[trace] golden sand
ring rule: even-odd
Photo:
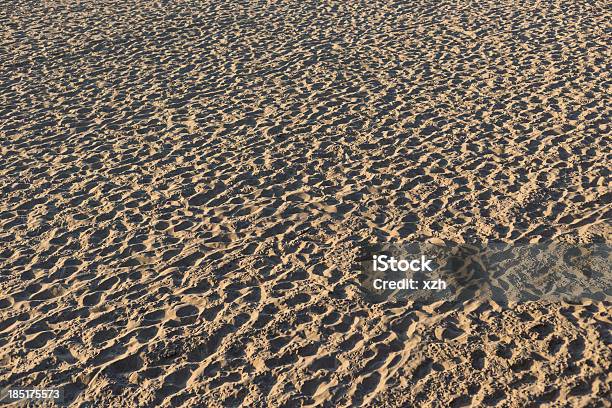
[[[368,304],[357,284],[353,263],[362,243],[405,242],[424,237],[456,241],[534,242],[556,240],[579,243],[610,241],[610,7],[606,1],[158,1],[5,1],[0,12],[0,387],[61,388],[70,407],[435,406],[606,406],[610,390],[610,303],[573,304],[532,302],[505,309],[492,302],[407,307],[390,302]]]

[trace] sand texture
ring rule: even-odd
[[[2,1],[0,12],[0,387],[61,388],[70,407],[289,407],[304,406],[439,407],[610,406],[612,350],[610,302],[528,302],[508,307],[492,302],[409,304],[368,301],[357,281],[356,258],[363,244],[431,238],[461,242],[611,242],[610,2],[595,0],[497,1],[133,1]]]

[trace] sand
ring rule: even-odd
[[[63,388],[67,405],[75,407],[460,406],[610,406],[610,302],[527,302],[505,308],[493,302],[419,305],[368,302],[357,282],[355,258],[363,244],[436,238],[456,242],[610,242],[610,7],[606,1],[213,1],[48,1],[32,2],[4,1],[0,14],[0,388]]]

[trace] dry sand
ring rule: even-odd
[[[160,1],[2,1],[0,19],[0,387],[64,388],[70,407],[311,406],[610,406],[610,303],[573,304],[532,302],[505,309],[491,302],[415,306],[367,302],[356,280],[355,257],[364,242],[404,242],[432,236],[457,242],[497,240],[507,242],[558,240],[577,243],[610,242],[610,3],[605,1]]]

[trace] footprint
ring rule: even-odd
[[[532,367],[533,363],[533,359],[523,357],[523,358],[518,359],[515,363],[511,364],[510,368],[515,372],[519,372],[528,370]]]
[[[506,395],[504,391],[497,389],[492,393],[485,396],[483,400],[483,404],[487,406],[498,406],[505,398],[506,400]]]
[[[356,394],[363,397],[370,396],[380,383],[381,381],[381,376],[378,372],[374,372],[369,375],[365,377],[357,387]]]
[[[184,318],[197,315],[199,313],[199,309],[196,307],[192,305],[183,305],[185,306],[181,306],[176,309],[176,316],[180,318]]]
[[[585,348],[585,343],[583,339],[581,338],[577,338],[569,343],[568,346],[568,350],[573,360],[576,361],[582,359]]]
[[[92,339],[92,343],[95,345],[101,345],[114,338],[117,337],[118,333],[116,329],[112,328],[105,328],[107,329],[102,329],[98,331],[93,335]]]
[[[339,362],[335,356],[326,356],[322,357],[318,357],[310,364],[309,368],[314,371],[323,370],[335,370],[339,366]]]
[[[413,376],[414,382],[417,382],[425,377],[431,372],[433,360],[429,359],[431,358],[426,358],[424,361],[419,364],[414,372]]]
[[[450,407],[455,408],[470,406],[472,402],[472,398],[466,395],[462,395],[462,396],[457,397],[450,402]]]
[[[24,346],[29,349],[36,349],[44,347],[48,341],[56,336],[50,331],[46,331],[38,334],[31,339],[25,342]]]
[[[324,379],[320,378],[317,378],[305,381],[300,390],[302,394],[309,396],[314,396],[319,388],[325,381]]]
[[[119,282],[119,278],[116,276],[112,276],[108,278],[103,280],[99,283],[98,284],[96,288],[96,291],[107,291],[111,289]]]
[[[99,304],[101,300],[101,294],[104,292],[92,292],[94,293],[89,293],[84,295],[79,303],[83,306],[91,307],[95,306]]]
[[[551,325],[547,323],[541,323],[535,325],[531,327],[530,331],[535,334],[537,339],[541,340],[545,338],[554,331],[554,326]]]
[[[554,336],[549,340],[548,347],[548,352],[553,355],[557,354],[561,348],[564,343],[564,340],[556,336]]]
[[[481,350],[477,350],[472,353],[471,358],[471,364],[473,368],[477,370],[481,370],[484,368],[485,364],[485,360],[486,354]]]

